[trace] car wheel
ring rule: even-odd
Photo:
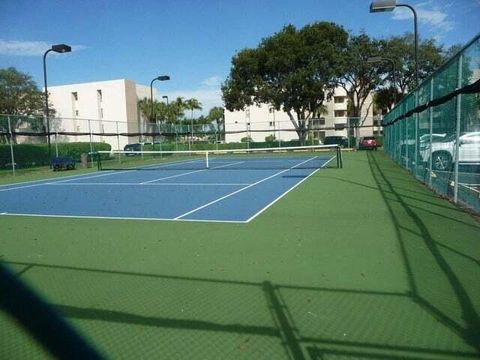
[[[450,170],[452,163],[452,158],[450,154],[450,153],[442,151],[443,152],[436,152],[432,154],[432,166],[433,170],[441,171],[445,171]]]

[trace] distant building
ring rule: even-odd
[[[55,119],[51,121],[51,131],[66,132],[71,134],[59,136],[58,142],[89,141],[109,143],[113,149],[122,149],[129,141],[137,142],[139,137],[118,136],[122,133],[140,133],[145,132],[145,120],[141,115],[137,105],[139,100],[146,97],[150,99],[150,87],[137,84],[130,80],[122,79],[118,80],[92,82],[48,87],[49,99],[56,111]]]
[[[255,142],[263,142],[267,138],[283,141],[296,140],[298,136],[292,123],[286,112],[275,110],[271,105],[265,104],[251,106],[242,111],[225,111],[225,129],[226,133],[225,138],[225,142],[237,142],[246,141],[246,137]],[[337,88],[333,97],[330,101],[323,102],[326,107],[327,113],[318,118],[313,119],[309,136],[311,141],[315,143],[322,142],[326,136],[356,136],[360,137],[380,134],[380,124],[375,122],[373,118],[372,97],[368,97],[362,110],[362,117],[358,120],[361,127],[357,128],[359,133],[355,134],[354,124],[358,119],[351,119],[347,117],[347,103],[348,103],[346,91],[342,88]]]

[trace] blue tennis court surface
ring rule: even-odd
[[[218,165],[212,164],[210,168],[188,169],[168,169],[107,171],[19,184],[0,186],[0,215],[46,216],[162,220],[212,221],[225,222],[249,222],[287,193],[330,161],[331,159],[317,156],[309,158],[298,158],[286,168],[256,169],[243,169],[235,168],[235,162]],[[320,166],[301,166],[315,160]]]

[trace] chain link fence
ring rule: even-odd
[[[261,118],[232,123],[216,122],[200,124],[190,120],[174,123],[159,121],[152,123],[141,121],[117,121],[90,119],[51,117],[48,125],[45,116],[0,115],[0,172],[13,172],[17,170],[50,165],[51,159],[66,156],[85,166],[91,166],[93,161],[87,154],[100,150],[163,150],[167,151],[186,150],[216,150],[220,149],[288,147],[301,145],[299,138],[299,132],[290,121],[265,121]],[[379,119],[369,119],[368,123],[356,118],[322,118],[308,120],[301,129],[305,137],[304,145],[315,145],[324,143],[328,138],[335,143],[339,143],[344,147],[355,148],[359,137],[369,135],[378,135],[380,143],[382,132]]]
[[[410,171],[418,179],[440,194],[480,213],[480,34],[437,71],[424,81],[389,113],[384,118],[385,151],[399,164]]]

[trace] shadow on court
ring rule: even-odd
[[[370,169],[387,206],[394,224],[402,255],[404,264],[410,287],[409,297],[416,303],[469,344],[480,352],[480,321],[478,305],[474,303],[474,299],[478,300],[475,294],[479,291],[477,281],[477,288],[467,287],[468,282],[460,277],[465,275],[468,268],[478,274],[478,261],[470,256],[438,242],[432,230],[442,224],[433,224],[429,220],[425,210],[412,205],[414,198],[404,195],[401,190],[397,190],[395,181],[386,176],[380,167],[376,156],[368,154]],[[456,239],[455,228],[448,229],[448,223],[456,220],[453,218],[444,218],[447,225],[446,231],[450,234],[452,240]],[[442,248],[449,252],[441,252]],[[445,294],[451,295],[446,299]],[[457,241],[462,241],[460,236]],[[460,263],[464,266],[459,267]]]
[[[9,263],[21,277],[26,276],[47,294],[54,307],[110,358],[135,358],[142,354],[148,357],[168,358],[324,359],[333,356],[372,359],[429,359],[433,357],[476,358],[478,353],[465,347],[457,349],[447,342],[453,332],[472,345],[476,346],[468,327],[464,329],[449,313],[438,308],[423,297],[417,288],[409,294],[389,292],[305,287],[275,284],[266,280],[261,283],[158,275],[13,262]],[[17,328],[8,328],[12,331],[4,333],[5,344],[11,344],[2,351],[10,351],[20,339]],[[467,322],[472,330],[474,322]]]

